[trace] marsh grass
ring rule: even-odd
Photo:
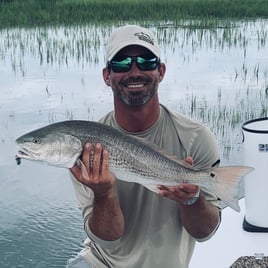
[[[114,26],[83,25],[85,26],[74,25],[68,27],[58,26],[27,28],[20,28],[4,29],[0,30],[0,56],[3,61],[6,57],[10,57],[13,72],[19,72],[25,75],[26,69],[24,61],[26,53],[38,59],[41,65],[49,65],[68,66],[72,61],[79,65],[93,64],[97,64],[104,59],[103,51],[106,41]],[[266,20],[260,20],[257,28],[255,22],[248,21],[241,23],[240,21],[232,22],[223,20],[216,26],[210,28],[205,26],[202,20],[183,20],[176,23],[159,21],[156,24],[150,23],[149,27],[153,29],[157,34],[158,41],[161,47],[170,49],[172,51],[178,50],[182,51],[182,58],[192,57],[199,49],[205,48],[209,50],[220,51],[234,47],[241,48],[244,52],[244,57],[247,57],[247,48],[249,44],[253,40],[259,50],[265,48],[268,38],[268,30]],[[236,79],[243,77],[244,81],[247,77],[247,65],[244,63],[241,70],[235,70],[234,78]],[[261,74],[259,65],[256,63],[254,75],[257,80]],[[255,34],[249,38],[249,33]]]
[[[220,151],[222,154],[223,159],[228,160],[230,158],[230,154],[235,150],[234,148],[241,144],[243,139],[242,134],[242,124],[249,120],[257,118],[263,118],[268,116],[268,94],[264,88],[260,88],[256,90],[251,90],[247,88],[246,92],[236,91],[234,98],[234,103],[230,104],[222,99],[222,93],[220,89],[218,91],[218,96],[216,101],[211,102],[205,97],[199,97],[195,95],[188,95],[185,101],[178,106],[172,107],[172,108],[200,121],[206,124],[212,131],[216,135]]]
[[[267,50],[267,41],[268,35],[267,20],[249,21],[213,20],[209,23],[202,19],[196,20],[191,20],[147,22],[147,26],[155,31],[160,45],[163,49],[163,61],[166,51],[179,55],[178,66],[183,62],[192,61],[198,54],[200,50],[216,51],[218,53],[231,51],[234,47],[243,52],[241,56],[243,59],[239,65],[231,63],[233,70],[229,70],[232,82],[232,103],[226,101],[224,91],[219,88],[216,99],[211,101],[207,95],[201,96],[194,93],[186,96],[184,100],[172,104],[172,110],[180,112],[195,118],[207,124],[216,135],[223,155],[227,159],[233,150],[233,146],[239,142],[242,123],[253,118],[268,116],[268,71],[267,66],[262,66],[257,58],[253,66],[248,64],[247,60],[253,47],[261,51]],[[105,42],[113,29],[116,25],[107,26],[87,24],[83,25],[62,26],[58,25],[27,28],[8,28],[0,30],[0,60],[11,63],[11,68],[16,76],[27,74],[27,58],[32,57],[38,60],[40,65],[46,68],[80,66],[105,64],[104,59],[104,53]],[[67,119],[75,119],[77,115],[76,111],[68,107],[65,114]],[[53,110],[49,115],[49,122],[53,122],[58,118]],[[51,93],[50,88],[45,87],[45,95],[50,99]],[[87,112],[91,118],[93,111],[89,106]],[[61,102],[66,103],[62,96]]]
[[[264,0],[169,0],[164,1],[156,0],[68,0],[8,0],[0,2],[0,27],[26,26],[31,27],[37,25],[66,25],[92,23],[98,23],[109,24],[115,21],[156,21],[160,20],[169,21],[177,21],[182,19],[197,18],[207,19],[232,18],[268,18],[268,1]]]

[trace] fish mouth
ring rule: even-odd
[[[30,155],[30,153],[27,149],[19,147],[18,153],[17,153],[16,157],[23,158],[28,158]]]
[[[35,154],[31,152],[25,148],[23,148],[19,146],[18,145],[19,149],[15,157],[15,159],[17,163],[17,165],[20,165],[21,161],[21,159],[29,159],[33,160],[34,159],[39,155],[37,154]]]

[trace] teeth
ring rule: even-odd
[[[144,84],[130,84],[132,85],[127,85],[128,88],[140,88],[144,86]]]

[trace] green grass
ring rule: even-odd
[[[177,21],[182,19],[197,18],[206,18],[204,19],[219,18],[268,18],[268,0],[168,0],[164,1],[160,0],[69,0],[2,0],[0,3],[0,27],[37,26],[51,24],[62,24],[66,25],[92,23],[105,23],[109,24],[115,21]]]

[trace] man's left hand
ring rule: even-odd
[[[166,197],[178,202],[179,203],[183,204],[195,197],[199,190],[199,186],[197,185],[184,183],[174,186],[170,186],[160,185],[158,186],[159,192],[159,194]]]
[[[160,195],[164,196],[180,203],[183,204],[195,197],[196,197],[196,195],[200,190],[198,185],[184,183],[174,186],[170,186],[160,185],[158,186],[159,192]],[[193,165],[193,160],[191,156],[188,156],[185,160],[188,164]]]

